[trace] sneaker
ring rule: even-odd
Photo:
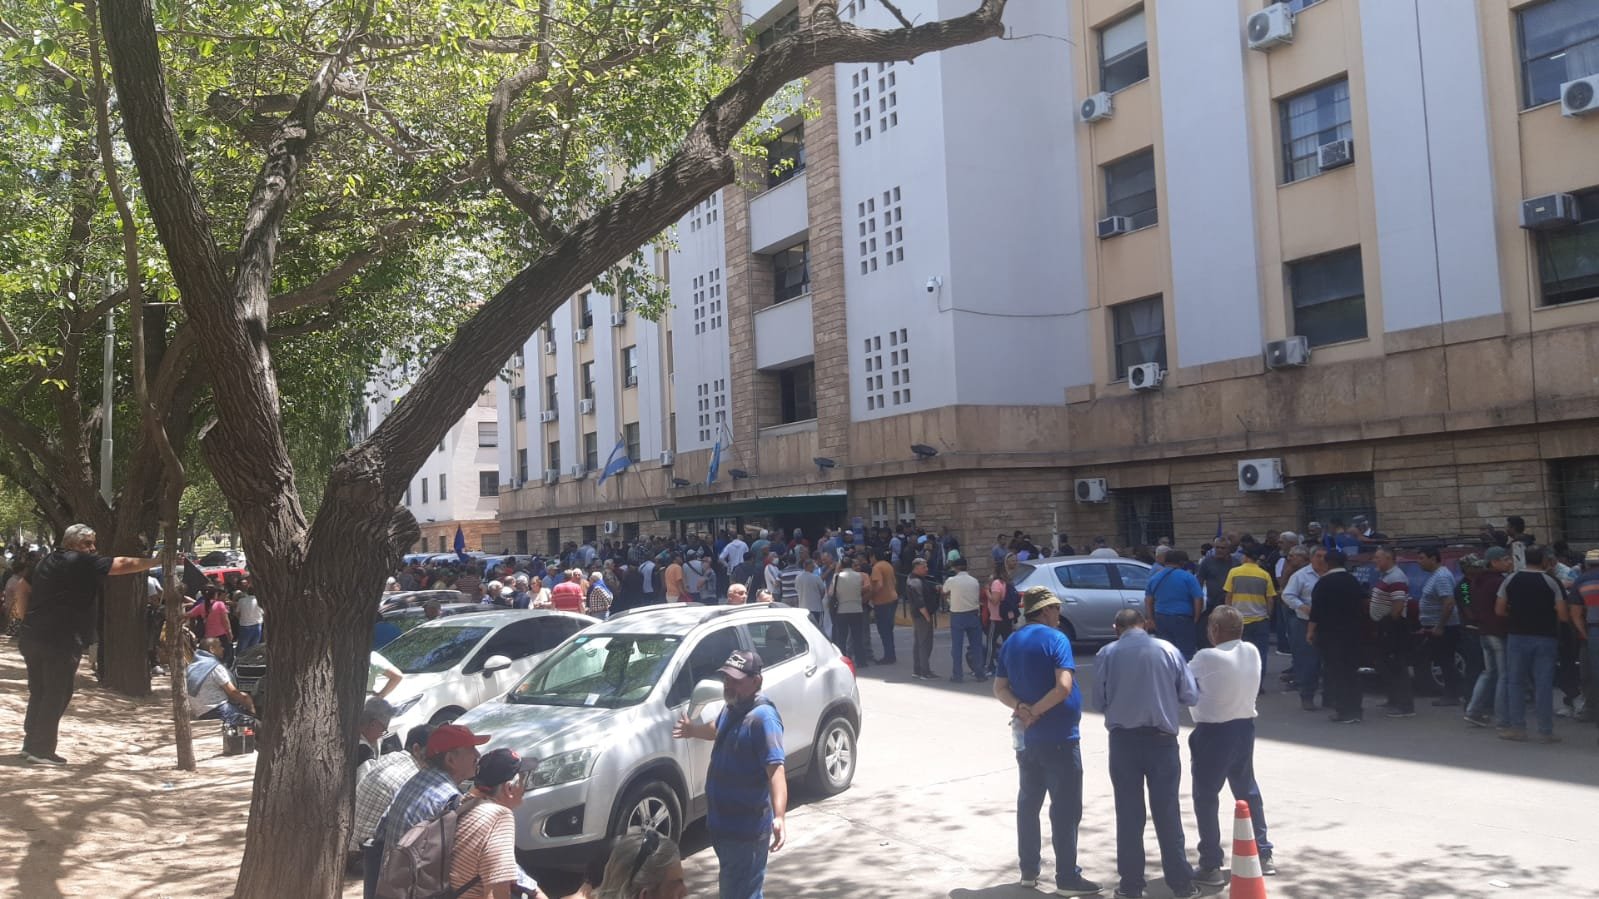
[[[1452,698],[1442,698],[1434,700],[1431,704],[1435,707],[1451,707],[1458,706],[1460,703],[1458,699]]]
[[[1115,899],[1143,899],[1144,893],[1141,888],[1136,888],[1118,887],[1114,893]]]
[[[1194,883],[1210,886],[1222,886],[1226,884],[1228,878],[1219,867],[1201,867],[1195,872]]]
[[[1417,716],[1416,712],[1412,710],[1393,709],[1385,713],[1385,717],[1397,719],[1406,718],[1413,718]]]
[[[1177,899],[1191,899],[1191,897],[1199,897],[1201,893],[1200,887],[1194,883],[1190,883],[1186,889],[1173,889],[1173,896]]]
[[[1070,897],[1085,896],[1099,896],[1102,891],[1102,886],[1095,882],[1087,880],[1079,874],[1066,883],[1057,883],[1054,895]]]
[[[1301,702],[1301,707],[1303,711],[1311,712],[1318,711],[1319,707],[1314,699],[1304,698]]]
[[[923,675],[923,679],[928,680],[938,680],[942,677],[932,672],[928,672]]]
[[[65,766],[67,763],[65,759],[58,755],[54,754],[36,754],[25,751],[21,752],[21,758],[29,764],[42,765]]]
[[[1467,714],[1462,718],[1465,722],[1475,727],[1482,728],[1486,728],[1491,726],[1492,722],[1491,718],[1485,715],[1477,715]]]
[[[1511,728],[1499,728],[1496,735],[1501,739],[1517,742],[1524,742],[1528,739],[1525,729]]]
[[[1017,882],[1019,886],[1029,888],[1036,887],[1037,881],[1037,877],[1021,876]]]
[[[1556,734],[1550,733],[1548,734],[1539,734],[1536,741],[1543,744],[1552,744],[1562,742],[1562,738]]]
[[[1362,717],[1352,717],[1344,718],[1334,714],[1328,719],[1335,724],[1357,724],[1362,723]]]
[[[1268,876],[1276,875],[1278,873],[1271,854],[1258,858],[1263,875]]]

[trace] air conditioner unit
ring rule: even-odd
[[[574,330],[574,343],[583,343],[587,341],[589,336],[589,330],[586,328],[579,328]]]
[[[544,343],[544,353],[547,355],[555,355],[557,351],[557,345],[555,341],[551,340],[546,340]]]
[[[1242,460],[1238,464],[1238,481],[1239,489],[1244,492],[1281,491],[1284,485],[1280,459],[1276,458]]]
[[[573,478],[580,479],[585,478],[589,470],[582,464],[577,464],[571,467],[570,473]]]
[[[613,312],[610,317],[610,322],[611,326],[617,328],[625,326],[627,319],[627,312]]]
[[[1075,480],[1075,496],[1077,501],[1081,503],[1103,503],[1108,501],[1108,488],[1106,478],[1085,478]]]
[[[1318,170],[1325,171],[1344,166],[1353,162],[1353,144],[1351,140],[1343,139],[1320,145],[1317,150]]]
[[[602,532],[606,535],[613,535],[619,532],[619,528],[618,523],[613,520],[607,520],[602,523]]]
[[[579,401],[580,413],[585,415],[593,413],[595,401],[592,399],[583,399]]]
[[[1286,3],[1277,3],[1249,16],[1246,22],[1246,37],[1249,48],[1265,52],[1277,46],[1292,43],[1293,39],[1294,16]]]
[[[675,461],[675,455],[670,451],[664,451],[660,453],[659,462],[662,467],[672,467]]]
[[[539,417],[540,422],[544,423],[548,423],[556,421],[558,417],[558,412],[554,409],[550,409],[541,411]]]
[[[1131,230],[1130,218],[1123,216],[1110,216],[1097,222],[1096,231],[1099,239],[1105,239],[1126,233]]]
[[[1531,230],[1554,230],[1576,225],[1581,221],[1581,211],[1576,197],[1568,193],[1557,193],[1524,200],[1521,210],[1521,227]]]
[[[549,468],[544,470],[543,480],[546,485],[553,485],[557,483],[559,479],[559,468]]]
[[[1089,123],[1112,117],[1113,112],[1113,104],[1111,95],[1105,92],[1101,92],[1090,96],[1082,102],[1079,112],[1080,122]]]
[[[1573,117],[1599,112],[1599,75],[1591,75],[1586,77],[1563,83],[1560,89],[1562,116]]]
[[[624,381],[624,387],[638,387],[639,379],[637,374],[630,373],[625,376]]]
[[[1164,377],[1164,371],[1160,363],[1143,363],[1137,365],[1129,366],[1126,371],[1126,379],[1130,388],[1136,391],[1150,391],[1159,389]]]
[[[1267,368],[1272,369],[1303,366],[1308,364],[1311,354],[1307,338],[1302,336],[1294,336],[1287,339],[1268,342],[1265,353],[1265,361]]]

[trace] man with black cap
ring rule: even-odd
[[[375,837],[383,815],[401,788],[417,774],[426,757],[426,747],[433,727],[421,724],[408,732],[403,752],[392,752],[369,761],[358,770],[353,822],[349,850],[361,854],[364,880],[364,899],[374,899],[384,846]]]
[[[434,728],[429,735],[426,746],[425,765],[399,789],[376,831],[377,839],[385,848],[394,846],[416,824],[433,819],[460,797],[458,784],[475,775],[479,756],[478,747],[492,739],[487,735],[477,735],[463,725],[446,724]]]
[[[1019,777],[1017,832],[1021,885],[1034,887],[1041,873],[1041,840],[1039,817],[1046,792],[1050,801],[1050,817],[1056,869],[1056,896],[1098,895],[1103,887],[1084,878],[1076,863],[1078,830],[1082,812],[1082,765],[1080,748],[1081,692],[1075,681],[1075,663],[1069,639],[1059,630],[1061,600],[1045,587],[1033,587],[1022,595],[1025,625],[1001,645],[994,683],[994,695],[1013,712],[1012,727]]]
[[[686,715],[675,724],[672,736],[715,741],[706,780],[707,826],[720,865],[719,884],[721,899],[761,899],[768,852],[780,850],[785,842],[784,818],[787,804],[782,721],[774,705],[762,694],[762,660],[756,651],[735,650],[718,671],[723,680],[726,705],[714,724],[697,722]]]

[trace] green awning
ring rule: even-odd
[[[828,513],[843,513],[847,511],[847,494],[843,492],[832,493],[766,497],[710,504],[669,506],[656,509],[657,521],[695,521],[722,518],[744,518],[768,515]]]

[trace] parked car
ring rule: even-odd
[[[389,730],[401,737],[418,723],[445,724],[483,702],[505,693],[533,668],[538,660],[572,636],[598,620],[587,616],[552,610],[500,610],[443,617],[416,626],[383,648],[380,654],[405,675],[395,690],[386,699],[397,708]],[[375,687],[380,690],[385,682],[381,675]]]
[[[1061,630],[1075,642],[1106,642],[1115,639],[1113,623],[1117,613],[1126,608],[1143,609],[1144,591],[1152,569],[1148,564],[1131,559],[1111,559],[1086,556],[1067,556],[1020,563],[1016,583],[1019,592],[1035,586],[1045,586],[1062,599]]]
[[[687,825],[706,814],[705,782],[712,743],[672,738],[673,723],[684,714],[711,721],[722,710],[722,687],[715,673],[735,649],[754,649],[763,657],[764,691],[783,717],[787,775],[827,795],[847,789],[853,778],[862,713],[853,668],[800,610],[777,603],[738,606],[654,605],[624,612],[577,634],[544,659],[504,697],[486,702],[461,717],[458,722],[492,738],[484,750],[507,745],[530,761],[528,798],[517,810],[517,845],[532,864],[571,870],[606,848],[610,837],[648,828],[677,839]]]
[[[462,592],[449,589],[432,590],[401,591],[382,594],[379,600],[380,613],[386,614],[391,611],[412,607],[420,608],[429,601],[436,600],[443,604],[458,604],[470,602]]]

